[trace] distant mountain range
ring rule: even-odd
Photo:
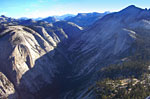
[[[132,99],[140,97],[142,99],[146,98],[149,94],[150,84],[149,86],[150,45],[150,10],[139,8],[133,5],[132,5],[120,11],[112,13],[107,12],[105,13],[81,13],[76,16],[66,16],[62,18],[50,17],[41,20],[25,19],[15,19],[4,16],[0,16],[0,81],[0,98],[19,99],[98,99],[105,99],[109,98],[114,99],[125,99],[128,97]]]
[[[69,14],[64,14],[66,15],[58,16],[53,16],[58,20],[66,20],[68,18],[76,16],[77,15]]]
[[[55,18],[57,20],[66,20],[64,19],[76,16],[72,14],[64,14],[66,15],[58,16],[51,16],[44,18],[41,17],[37,18],[30,18],[24,17],[18,18],[22,20],[32,19],[36,21],[49,18]]]
[[[91,13],[80,13],[77,15],[67,14],[60,16],[51,16],[44,18],[34,18],[32,19],[36,21],[40,20],[45,21],[49,23],[53,23],[57,21],[65,21],[72,22],[80,26],[85,27],[90,26],[91,25],[99,19],[106,15],[110,13],[111,12],[106,11],[108,12],[100,13],[95,12]],[[23,17],[18,19],[22,20],[26,20],[30,18]]]
[[[80,13],[76,16],[69,19],[66,21],[72,22],[80,26],[85,27],[90,26],[91,25],[99,19],[106,15],[110,13],[111,12],[107,12],[101,13],[94,12],[92,13]]]

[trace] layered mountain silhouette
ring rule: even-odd
[[[87,27],[91,25],[99,19],[106,15],[110,13],[111,12],[107,12],[101,13],[94,12],[92,13],[80,13],[76,16],[69,19],[66,21],[72,22],[82,27]]]
[[[50,16],[46,18],[43,18],[42,21],[45,21],[49,23],[53,23],[57,21],[66,21],[74,23],[82,27],[87,27],[91,25],[99,19],[106,15],[110,13],[111,12],[97,13],[99,12],[95,12],[91,13],[79,13],[79,14],[75,16],[75,15],[68,14],[60,16]]]
[[[150,53],[149,52],[149,44],[147,43],[150,39],[149,40],[150,20],[150,15],[149,10],[139,8],[133,5],[132,5],[118,12],[107,14],[109,13],[101,14],[97,13],[85,14],[79,14],[76,16],[71,18],[67,21],[48,22],[41,20],[37,21],[30,19],[26,20],[22,20],[10,18],[3,16],[0,17],[0,65],[0,76],[1,80],[0,89],[0,95],[2,98],[19,99],[92,99],[96,98],[92,92],[88,91],[90,85],[94,85],[97,78],[97,72],[102,68],[108,65],[113,64],[121,63],[125,61],[129,61],[131,56],[137,54],[143,55],[143,51],[138,49],[146,49],[146,54]],[[88,27],[85,29],[82,27]],[[150,58],[147,56],[147,60]],[[141,58],[144,60],[146,58]]]

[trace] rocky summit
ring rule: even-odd
[[[96,81],[106,77],[110,77],[109,75],[107,76],[107,67],[112,64],[121,64],[121,63],[134,61],[140,59],[141,62],[149,60],[149,46],[150,37],[149,33],[150,27],[150,11],[146,9],[142,9],[132,5],[120,11],[108,14],[106,14],[102,17],[98,19],[94,17],[95,15],[100,17],[98,13],[90,14],[78,14],[75,18],[79,19],[80,23],[84,24],[85,18],[79,18],[83,16],[92,18],[92,20],[97,20],[92,23],[89,20],[89,24],[87,28],[80,27],[84,25],[78,26],[76,22],[72,21],[59,21],[47,22],[43,20],[36,21],[31,19],[24,20],[9,18],[5,16],[0,17],[0,98],[19,99],[96,99],[93,86],[97,85]],[[102,86],[102,87],[98,87],[99,89],[103,87],[103,86],[102,82],[98,84]],[[135,72],[134,75],[136,77],[140,75]],[[124,74],[117,74],[116,78]],[[125,80],[120,80],[122,81],[131,80],[126,78]],[[112,71],[117,68],[113,67]],[[131,74],[133,71],[130,71],[130,76]],[[135,67],[131,68],[134,70]],[[126,63],[125,66],[129,64]],[[115,86],[114,88],[119,88]],[[101,92],[102,90],[97,92]]]

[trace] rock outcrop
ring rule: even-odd
[[[1,99],[5,99],[9,97],[8,96],[10,96],[10,95],[15,93],[15,90],[14,86],[7,78],[1,71],[0,74],[0,97]],[[18,96],[13,96],[15,97],[10,97],[11,98],[15,98]]]
[[[48,52],[54,49],[54,46],[50,45],[45,39],[36,32],[29,28],[22,26],[8,26],[1,34],[0,46],[1,44],[0,52],[3,54],[0,54],[1,61],[0,62],[2,64],[3,64],[0,68],[9,76],[10,76],[11,81],[12,81],[17,84],[19,84],[23,74],[29,70],[34,67],[35,62],[38,58],[42,56]],[[51,43],[55,43],[54,42],[51,38]]]

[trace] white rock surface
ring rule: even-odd
[[[37,60],[54,49],[54,46],[55,45],[56,48],[56,44],[55,41],[51,38],[47,40],[49,41],[46,40],[36,32],[29,28],[22,26],[9,26],[1,33],[0,34],[0,59],[0,64],[1,64],[0,68],[7,76],[13,83],[16,88],[18,88],[19,85],[20,87],[20,83],[23,83],[23,86],[25,86],[25,88],[29,88],[29,92],[33,92],[38,91],[37,89],[43,86],[39,86],[39,83],[37,83],[35,79],[36,79],[38,80],[37,81],[42,80],[41,82],[45,82],[50,83],[51,81],[51,77],[55,75],[53,73],[54,69],[52,68],[56,68],[54,64],[52,62],[48,57],[52,57],[54,55],[54,51],[45,58],[37,63],[36,62]],[[24,76],[27,72],[31,70],[32,71],[33,68],[37,68],[37,70],[33,72],[31,72],[26,76]],[[48,73],[44,70],[45,69],[47,69]],[[42,78],[37,79],[40,76]],[[23,79],[25,81],[20,81]],[[50,44],[55,44],[53,45]],[[45,67],[48,66],[50,67]]]
[[[10,95],[15,93],[15,90],[13,85],[1,71],[0,74],[0,97],[1,99],[5,99]]]

